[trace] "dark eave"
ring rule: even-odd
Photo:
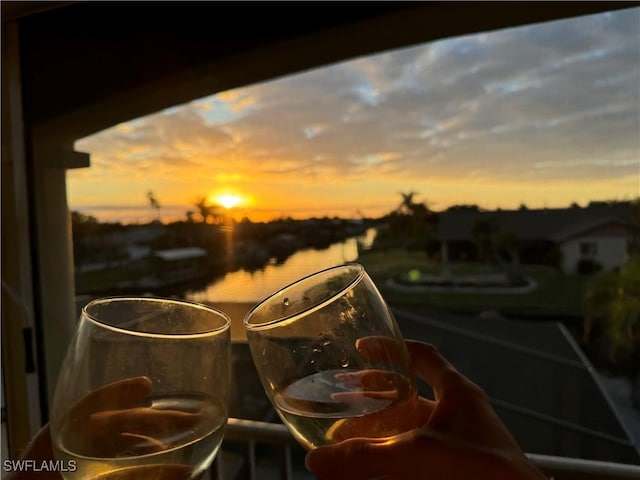
[[[239,87],[359,56],[447,37],[632,7],[632,2],[142,2],[2,2],[3,20],[13,19],[19,23],[24,85],[23,95],[26,119],[40,136],[65,137],[68,142],[130,119],[232,88]]]

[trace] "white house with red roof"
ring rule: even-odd
[[[581,224],[571,225],[565,230],[558,233],[554,238],[558,243],[562,253],[562,270],[566,273],[578,273],[578,265],[582,262],[591,262],[604,270],[609,271],[620,267],[626,263],[629,257],[629,251],[633,232],[631,224],[618,218],[613,217],[609,218],[599,218]]]

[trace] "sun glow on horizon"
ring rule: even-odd
[[[212,197],[213,201],[228,210],[239,205],[243,203],[244,199],[241,195],[230,193],[226,193],[222,194],[216,195]]]

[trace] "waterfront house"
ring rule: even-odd
[[[515,240],[520,259],[523,263],[539,263],[555,265],[565,273],[587,272],[597,269],[611,270],[621,267],[627,260],[631,246],[638,241],[638,226],[634,224],[633,206],[630,201],[610,204],[595,204],[582,208],[577,206],[563,209],[530,209],[483,211],[475,209],[455,209],[439,213],[437,233],[441,246],[443,261],[458,261],[476,257],[478,247],[474,244],[473,226],[482,221],[492,221],[495,235],[508,234]]]

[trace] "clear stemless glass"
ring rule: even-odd
[[[54,395],[50,423],[54,454],[63,466],[65,479],[127,480],[144,478],[180,480],[197,478],[212,462],[220,446],[228,416],[228,402],[230,387],[230,320],[226,314],[203,305],[175,300],[144,297],[115,297],[94,300],[84,307],[60,374]]]
[[[346,264],[321,271],[297,281],[268,297],[249,311],[244,321],[251,353],[266,393],[280,417],[298,441],[308,449],[354,437],[380,438],[400,433],[408,428],[408,421],[418,401],[415,379],[402,334],[389,308],[371,279],[360,264]]]

